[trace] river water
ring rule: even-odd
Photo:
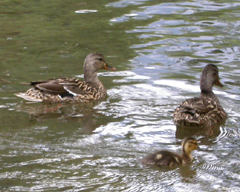
[[[240,161],[239,114],[240,94],[239,87],[240,1],[195,0],[191,1],[124,0],[115,1],[105,0],[100,1],[86,0],[19,1],[5,0],[0,2],[0,112],[0,191],[147,191],[208,191],[240,191]],[[82,78],[84,59],[89,52],[101,52],[109,64],[117,68],[116,72],[99,71],[99,77],[108,91],[108,98],[103,102],[84,104],[57,104],[27,103],[13,94],[27,90],[28,86],[21,83],[63,76]],[[227,123],[210,133],[206,130],[177,130],[172,119],[173,110],[185,99],[199,95],[199,80],[203,67],[209,63],[216,64],[220,71],[220,76],[224,88],[213,88],[228,115]],[[187,135],[195,136],[199,140],[200,150],[194,151],[195,160],[191,165],[172,169],[159,169],[142,166],[140,162],[141,158],[159,149],[166,149],[181,153],[181,139]]]

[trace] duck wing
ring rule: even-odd
[[[206,99],[200,98],[191,98],[193,99],[189,99],[183,102],[179,108],[179,112],[183,113],[187,113],[193,115],[197,113],[201,114],[205,114],[212,110],[216,107],[216,102],[210,98]]]
[[[146,156],[146,157],[141,160],[142,164],[149,165],[156,165],[161,167],[162,166],[170,166],[180,165],[182,164],[182,160],[180,156],[179,155],[168,151],[162,150]]]
[[[44,93],[55,95],[66,96],[74,96],[78,94],[82,94],[84,93],[82,89],[81,90],[81,85],[85,84],[84,83],[78,79],[70,78],[61,78],[59,79],[51,79],[44,81],[35,81],[30,83],[34,88],[39,90]]]
[[[208,127],[213,125],[226,119],[226,113],[218,102],[213,99],[209,97],[198,97],[200,98],[195,98],[189,99],[183,102],[180,106],[175,109],[173,116],[174,123],[178,126],[185,126],[189,127],[202,126],[206,126]]]
[[[68,93],[68,91],[64,89],[64,86],[60,84],[46,83],[39,83],[41,84],[37,84],[33,87],[39,90],[44,93],[55,95],[63,95]]]

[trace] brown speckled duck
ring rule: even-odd
[[[99,69],[103,69],[115,71],[116,69],[112,67],[108,66],[102,54],[98,53],[91,53],[87,55],[84,64],[84,82],[76,78],[63,78],[51,79],[43,81],[35,81],[30,83],[33,87],[28,90],[24,93],[20,93],[14,94],[17,96],[29,101],[38,102],[86,102],[103,99],[107,96],[106,89],[98,78],[97,76],[97,72]]]
[[[227,115],[220,103],[217,97],[212,90],[214,84],[217,86],[224,87],[220,81],[218,68],[212,64],[208,64],[204,69],[202,73],[200,87],[201,91],[201,95],[197,98],[193,98],[185,100],[180,106],[175,109],[173,116],[174,122],[177,126],[198,127],[211,127],[217,124],[224,123],[227,117]]]
[[[192,151],[197,149],[198,147],[197,141],[193,138],[191,137],[186,137],[182,142],[182,148],[183,152],[182,155],[177,154],[169,151],[164,150],[156,152],[152,154],[148,155],[141,160],[142,164],[147,165],[154,165],[162,167],[163,166],[168,166],[170,167],[182,165],[189,164],[193,161],[193,158],[191,154]]]

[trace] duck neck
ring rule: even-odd
[[[214,93],[213,92],[209,92],[203,91],[201,89],[201,95],[202,97],[206,97],[215,98],[216,97]]]
[[[200,86],[201,92],[201,96],[203,97],[207,97],[214,98],[216,97],[212,90],[213,88],[213,82],[211,81],[209,81],[209,79],[206,75],[202,75]]]
[[[200,87],[201,89],[201,98],[211,98],[217,102],[219,104],[220,104],[218,99],[216,95],[214,94],[212,90],[213,84],[209,82],[208,83],[205,79],[203,80],[202,78]]]
[[[86,70],[84,70],[84,78],[85,82],[93,84],[98,86],[102,85],[102,84],[98,78],[97,73],[96,71]]]
[[[193,161],[193,157],[192,157],[191,153],[187,154],[183,153],[182,157],[183,161],[183,164],[189,163]]]
[[[190,156],[191,155],[191,151],[187,149],[189,148],[188,147],[187,143],[184,143],[182,146],[183,155]]]
[[[212,93],[213,82],[207,80],[208,78],[204,76],[202,76],[200,86],[201,92],[205,94]]]
[[[183,146],[183,151],[182,158],[186,161],[192,161],[193,158],[190,151],[186,151]]]

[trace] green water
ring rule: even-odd
[[[239,35],[240,1],[160,1],[154,0],[112,1],[74,0],[64,1],[57,0],[49,1],[41,1],[1,0],[0,5],[0,149],[0,191],[179,191],[239,191],[239,119]],[[101,52],[109,64],[117,68],[116,72],[99,71],[99,78],[108,90],[108,98],[102,102],[83,104],[49,104],[25,102],[13,94],[27,90],[29,86],[22,83],[56,77],[82,77],[84,58],[91,52]],[[185,99],[199,95],[199,81],[203,67],[209,63],[215,63],[219,68],[224,88],[213,88],[228,116],[226,124],[210,135],[204,130],[189,133],[185,130],[179,135],[172,120],[172,112]],[[142,166],[139,161],[146,155],[160,149],[166,149],[180,153],[181,137],[189,134],[196,136],[202,149],[194,152],[195,160],[192,165],[174,169],[161,170]]]

